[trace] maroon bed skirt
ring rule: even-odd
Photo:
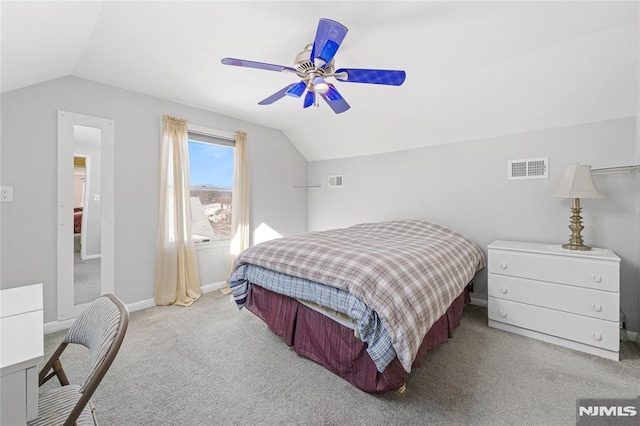
[[[283,338],[286,344],[293,347],[296,353],[317,362],[363,391],[371,393],[381,393],[404,388],[406,373],[396,356],[382,373],[378,372],[374,363],[366,351],[367,344],[354,336],[354,331],[304,305],[292,298],[269,291],[257,285],[251,285],[245,307],[262,319],[275,334]],[[424,338],[412,367],[419,367],[428,350],[435,348],[453,336],[453,331],[459,324],[465,304],[470,302],[468,286],[452,303],[445,314],[436,321]]]

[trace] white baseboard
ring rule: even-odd
[[[44,324],[44,334],[48,334],[62,330],[68,329],[73,323],[75,319],[68,319],[70,320],[56,321]],[[155,301],[151,299],[141,301],[132,303],[126,305],[130,313],[131,312],[139,311],[141,310],[156,306]]]
[[[201,292],[206,293],[222,289],[223,288],[227,285],[227,281],[221,281],[223,282],[219,282],[201,286]]]
[[[62,330],[68,329],[73,323],[75,319],[68,319],[70,320],[56,321],[44,324],[44,334],[48,334]],[[157,306],[153,298],[133,303],[127,305],[129,312],[134,312]],[[226,281],[201,286],[202,293],[206,293],[218,290],[226,286]]]
[[[627,335],[628,341],[635,342],[639,347],[640,345],[640,335],[638,332],[628,331],[627,329]]]
[[[81,260],[90,260],[99,259],[101,258],[101,254],[97,254],[95,255],[88,255],[84,257],[81,257]]]
[[[73,324],[74,320],[75,319],[68,319],[70,320],[56,321],[44,324],[44,334],[48,334],[62,330],[66,330],[67,329]]]
[[[470,293],[471,305],[473,305],[487,308],[488,306],[488,302],[486,298],[482,298],[475,296],[475,293]]]
[[[134,312],[157,306],[153,298],[141,301],[132,303],[127,305],[129,312]]]

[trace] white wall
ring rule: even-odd
[[[227,241],[215,241],[217,242],[200,243],[196,244],[196,253],[198,270],[201,286],[212,286],[216,285],[222,287],[220,284],[224,283],[228,277],[230,265],[228,254],[230,250],[230,243]]]
[[[306,193],[293,188],[306,180],[306,162],[281,131],[246,122],[221,115],[74,77],[66,77],[1,94],[1,168],[0,183],[14,186],[14,202],[1,204],[1,265],[0,288],[10,288],[40,282],[44,284],[45,322],[55,321],[57,289],[56,241],[57,109],[115,120],[115,292],[127,304],[152,299],[157,227],[160,123],[164,113],[187,119],[192,123],[229,132],[240,130],[247,132],[252,230],[265,223],[283,236],[306,231]]]
[[[566,165],[574,163],[591,164],[594,168],[633,164],[636,160],[636,119],[630,118],[552,129],[391,153],[308,163],[308,184],[322,184],[322,189],[308,191],[308,230],[317,230],[346,226],[360,222],[410,218],[427,220],[459,230],[473,239],[486,251],[486,246],[495,239],[556,243],[566,243],[569,238],[570,200],[550,197],[551,192]],[[640,214],[636,200],[639,189],[635,174],[595,175],[594,180],[607,199],[601,200],[582,200],[585,244],[610,248],[621,257],[622,307],[628,318],[628,329],[638,331],[638,225]],[[537,180],[507,180],[507,160],[549,156],[549,178]],[[327,175],[344,174],[344,189],[327,189]],[[486,271],[481,271],[475,286],[476,296],[486,298]],[[400,128],[397,137],[403,137]]]
[[[85,235],[84,248],[86,256],[92,258],[99,257],[101,252],[102,202],[100,197],[102,192],[102,156],[99,139],[90,143],[83,143],[77,140],[75,129],[79,126],[74,126],[74,143],[73,153],[86,156],[87,163],[85,181],[87,195],[83,211],[83,227],[82,231]],[[95,199],[97,194],[98,200]]]
[[[636,160],[635,164],[640,165],[640,84],[637,88],[638,92],[636,98],[637,99],[636,112]],[[640,220],[636,222],[636,228],[635,232],[636,234],[637,260],[638,265],[640,265]],[[636,182],[637,186],[636,199],[636,208],[639,213],[640,211],[640,172],[636,174]],[[637,327],[636,330],[640,330],[640,312],[636,316]],[[639,267],[637,279],[637,288],[640,289],[640,268]],[[638,292],[637,304],[639,311],[640,309],[640,290]],[[640,47],[640,31],[638,31],[638,44]],[[638,335],[637,340],[638,345],[640,345],[640,335]],[[638,19],[640,22],[640,7],[638,10]],[[626,324],[630,324],[628,320]]]
[[[637,95],[638,103],[636,109],[636,165],[640,165],[640,85],[638,88],[638,97]],[[640,266],[640,220],[636,222],[636,239],[637,253],[638,257],[637,262]],[[636,175],[637,190],[636,195],[636,208],[640,213],[640,171]],[[637,326],[636,330],[640,330],[640,312],[637,315]],[[640,289],[640,271],[639,267],[637,281],[637,288]],[[637,306],[640,311],[640,290],[638,292]],[[637,340],[638,345],[640,346],[640,335],[638,335]],[[640,30],[638,33],[639,41],[640,46]],[[640,8],[638,12],[640,18]],[[626,324],[630,324],[628,320]]]

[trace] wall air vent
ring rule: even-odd
[[[516,160],[508,160],[508,180],[529,179],[535,179],[548,178],[548,157],[537,158]]]
[[[328,177],[328,187],[331,188],[339,188],[343,187],[343,175],[333,175]]]

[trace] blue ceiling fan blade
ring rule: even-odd
[[[223,58],[221,61],[222,64],[243,67],[274,71],[282,72],[286,71],[296,73],[295,68],[279,65],[265,63],[233,58]]]
[[[339,44],[338,44],[332,40],[328,40],[325,44],[318,58],[322,60],[325,64],[318,64],[321,66],[330,62],[333,58],[339,48]]]
[[[285,95],[291,96],[293,97],[300,98],[304,92],[306,88],[306,84],[303,80],[291,86],[286,90]]]
[[[258,104],[261,105],[267,105],[271,104],[280,99],[284,97],[286,92],[293,86],[296,84],[292,84],[287,86],[275,93],[259,102]]]
[[[332,84],[328,84],[329,88],[325,93],[326,98],[330,101],[335,101],[343,99],[341,95],[337,90]]]
[[[316,99],[316,95],[314,91],[309,90],[305,96],[304,103],[304,108],[307,108],[312,105],[315,104]]]
[[[322,97],[336,114],[339,114],[348,110],[351,107],[335,88],[333,85],[329,85],[330,87],[328,91],[324,94],[321,94]]]
[[[384,70],[362,69],[340,69],[335,72],[335,78],[340,81],[347,82],[364,83],[401,86],[405,80],[406,76],[405,71],[395,70]]]
[[[310,59],[313,61],[315,58],[320,57],[320,53],[325,47],[325,46],[329,40],[336,44],[335,48],[331,47],[330,49],[334,49],[331,59],[344,39],[348,30],[345,26],[335,21],[325,18],[319,19],[319,21],[314,42],[311,53]]]

